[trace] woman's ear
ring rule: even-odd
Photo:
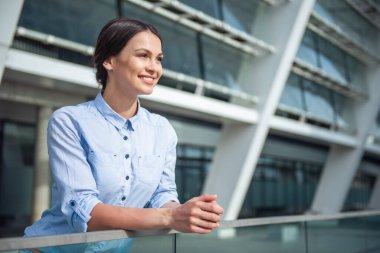
[[[111,70],[109,71],[113,70],[112,61],[111,62],[111,57],[110,57],[103,62],[103,67],[107,70]]]

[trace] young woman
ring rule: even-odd
[[[174,173],[175,167],[177,138],[173,128],[164,117],[151,113],[139,105],[138,96],[151,94],[163,72],[161,62],[163,58],[161,37],[154,27],[139,21],[125,18],[116,18],[107,23],[100,32],[97,42],[94,59],[97,81],[102,85],[102,89],[94,100],[75,106],[67,106],[56,111],[49,120],[48,135],[48,145],[51,169],[54,179],[52,191],[52,207],[44,212],[41,219],[25,230],[25,236],[34,236],[69,233],[109,229],[143,230],[152,229],[173,229],[183,232],[208,233],[218,226],[223,209],[217,204],[215,195],[204,195],[194,198],[183,204],[178,203]]]

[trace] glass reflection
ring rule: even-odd
[[[252,71],[247,70],[252,63],[253,59],[252,57],[236,49],[230,47],[217,41],[203,35],[201,38],[204,66],[204,75],[206,80],[223,85],[236,90],[241,90],[244,84],[239,80],[253,80]]]
[[[177,234],[177,253],[191,253],[196,252],[200,253],[205,252],[216,252],[225,253],[236,252],[266,252],[271,253],[278,252],[291,253],[304,252],[305,248],[304,233],[304,228],[302,223],[292,223],[288,224],[274,225],[251,227],[247,227],[223,229],[219,229],[208,235],[184,234]]]
[[[300,45],[297,53],[297,57],[311,64],[316,67],[320,67],[320,65],[318,61],[318,57],[317,48],[315,40],[315,36],[310,30],[306,30],[302,41]]]
[[[318,0],[315,5],[314,11],[322,17],[328,22],[337,26],[342,31],[348,35],[348,37],[355,41],[359,45],[370,50],[374,54],[376,55],[378,45],[379,41],[377,28],[368,21],[353,8],[345,1]]]
[[[291,73],[288,79],[280,100],[280,104],[282,104],[305,111],[306,110],[303,97],[301,85],[301,78],[297,75]]]
[[[199,10],[212,17],[216,19],[222,20],[222,15],[220,9],[220,1],[218,0],[197,1],[192,0],[178,0],[181,2],[195,9]]]
[[[319,43],[320,55],[321,69],[338,81],[345,85],[349,82],[346,72],[344,61],[344,55],[342,51],[325,40],[320,38],[318,41]]]
[[[334,123],[334,109],[331,94],[331,90],[324,87],[316,84],[309,80],[304,79],[303,85],[304,84],[306,108],[308,113],[312,116],[320,120],[325,121],[329,123]]]
[[[85,1],[67,0],[66,1],[52,0],[48,1],[44,0],[25,0],[19,22],[19,25],[30,29],[49,34],[91,46],[95,45],[97,36],[104,24],[117,15],[115,1],[111,0],[89,0]]]
[[[259,2],[255,0],[248,1],[232,0],[222,0],[222,11],[223,21],[228,24],[237,29],[245,32],[252,35],[253,30],[253,26],[255,22],[255,18],[257,17],[257,12],[259,8]]]
[[[366,218],[354,218],[352,219],[331,220],[321,221],[315,221],[307,222],[307,230],[308,252],[312,253],[329,252],[344,252],[349,253],[364,252],[368,252],[366,248],[366,238],[362,235],[366,234]]]
[[[141,19],[156,26],[163,38],[163,50],[164,54],[163,67],[172,70],[196,77],[200,78],[200,65],[198,55],[198,47],[195,32],[172,21],[157,15],[152,15],[152,13],[142,8],[137,8],[133,5],[123,1],[122,10],[123,15],[132,18]]]
[[[353,107],[352,103],[349,99],[349,98],[345,97],[339,93],[333,92],[334,105],[336,122],[335,123],[338,128],[347,130],[352,131],[356,128],[354,122]]]
[[[0,122],[0,185],[0,235],[3,237],[16,236],[22,235],[24,229],[30,222],[32,210],[33,168],[34,164],[35,125],[22,124],[13,122]]]

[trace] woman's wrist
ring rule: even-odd
[[[164,228],[167,229],[173,229],[173,227],[174,221],[173,223],[174,212],[175,212],[174,208],[167,207],[159,209],[163,212],[163,220],[162,218]]]

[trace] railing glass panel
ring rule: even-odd
[[[209,252],[234,252],[238,253],[243,252],[288,253],[328,253],[343,252],[348,253],[371,252],[380,252],[380,211],[368,211],[364,212],[351,212],[327,215],[307,215],[274,217],[259,219],[247,219],[221,222],[222,227],[207,235],[179,233],[162,231],[130,232],[126,233],[122,230],[104,231],[43,237],[25,238],[6,238],[0,239],[0,252],[31,252],[24,249],[37,249],[43,252],[116,252],[140,253],[151,252],[196,253]]]
[[[183,234],[177,234],[177,253],[191,253],[195,252],[199,253],[220,252],[218,253],[245,252],[258,252],[275,253],[279,252],[288,253],[301,253],[305,252],[305,232],[303,223],[280,224],[252,227],[227,228],[218,230],[214,233],[207,235]]]
[[[353,218],[351,219],[316,221],[311,221],[307,223],[308,247],[308,252],[312,253],[343,252],[347,253],[370,252],[366,250],[366,234],[367,230],[366,225],[367,223],[365,218]]]

